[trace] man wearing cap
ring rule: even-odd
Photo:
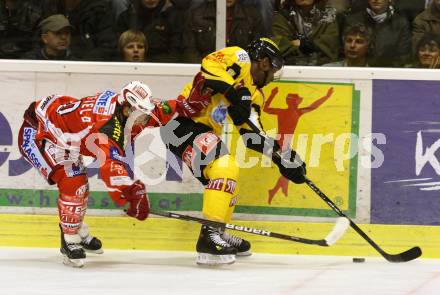
[[[23,56],[27,59],[46,60],[75,60],[70,51],[71,37],[71,30],[73,28],[66,17],[60,14],[55,15],[51,15],[40,22],[41,36],[41,42],[42,46],[36,51]]]
[[[73,54],[80,59],[86,61],[111,61],[117,54],[116,48],[118,37],[114,29],[114,20],[113,13],[110,1],[106,0],[59,0],[56,8],[52,14],[63,14],[68,18],[71,25],[75,28],[72,32],[72,40],[71,49]]]

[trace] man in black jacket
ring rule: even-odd
[[[113,59],[116,53],[117,35],[112,24],[114,19],[111,3],[106,0],[54,0],[50,1],[46,1],[47,10],[44,11],[52,14],[63,14],[68,18],[71,25],[76,29],[72,31],[72,54],[83,60],[94,61],[92,60],[103,61],[109,61]]]
[[[40,23],[41,35],[41,42],[43,45],[38,49],[24,56],[25,59],[46,60],[75,60],[70,50],[71,38],[71,32],[73,28],[70,24],[67,18],[64,15],[58,14],[57,15],[53,15],[46,18]]]

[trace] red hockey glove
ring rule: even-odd
[[[122,191],[123,194],[130,205],[127,211],[126,211],[128,215],[142,221],[148,217],[149,213],[149,201],[148,196],[146,192],[145,185],[140,181],[138,180],[130,186]]]
[[[202,110],[208,106],[211,100],[212,92],[210,89],[203,89],[205,83],[205,79],[200,72],[195,76],[190,94],[186,98],[180,94],[176,100],[177,107],[177,111],[181,116],[188,117],[193,117],[199,114]]]

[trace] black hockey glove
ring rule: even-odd
[[[306,165],[296,153],[296,152],[289,149],[281,153],[277,152],[281,149],[279,145],[274,139],[260,135],[260,134],[241,128],[239,131],[240,135],[243,137],[246,147],[253,150],[264,154],[272,158],[272,160],[279,168],[280,173],[286,178],[298,184],[305,183]]]
[[[275,155],[273,157],[273,161],[278,167],[281,174],[286,178],[297,184],[301,184],[305,182],[306,169],[306,165],[295,151],[287,150],[281,153],[281,158]]]
[[[232,120],[235,125],[240,125],[244,124],[249,117],[251,112],[251,94],[249,90],[245,87],[240,87],[242,88],[235,89],[231,87],[225,94],[225,97],[229,100],[231,104],[228,108],[228,113]]]
[[[249,117],[251,112],[251,103],[250,101],[246,101],[239,104],[234,105],[230,105],[228,108],[228,113],[232,120],[234,124],[235,125],[239,126],[245,123]]]

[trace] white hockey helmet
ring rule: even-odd
[[[122,88],[120,96],[118,98],[118,103],[122,105],[124,102],[128,102],[131,106],[145,114],[151,114],[155,107],[155,105],[151,102],[152,98],[152,93],[149,87],[145,84],[139,81],[132,81],[126,85]]]

